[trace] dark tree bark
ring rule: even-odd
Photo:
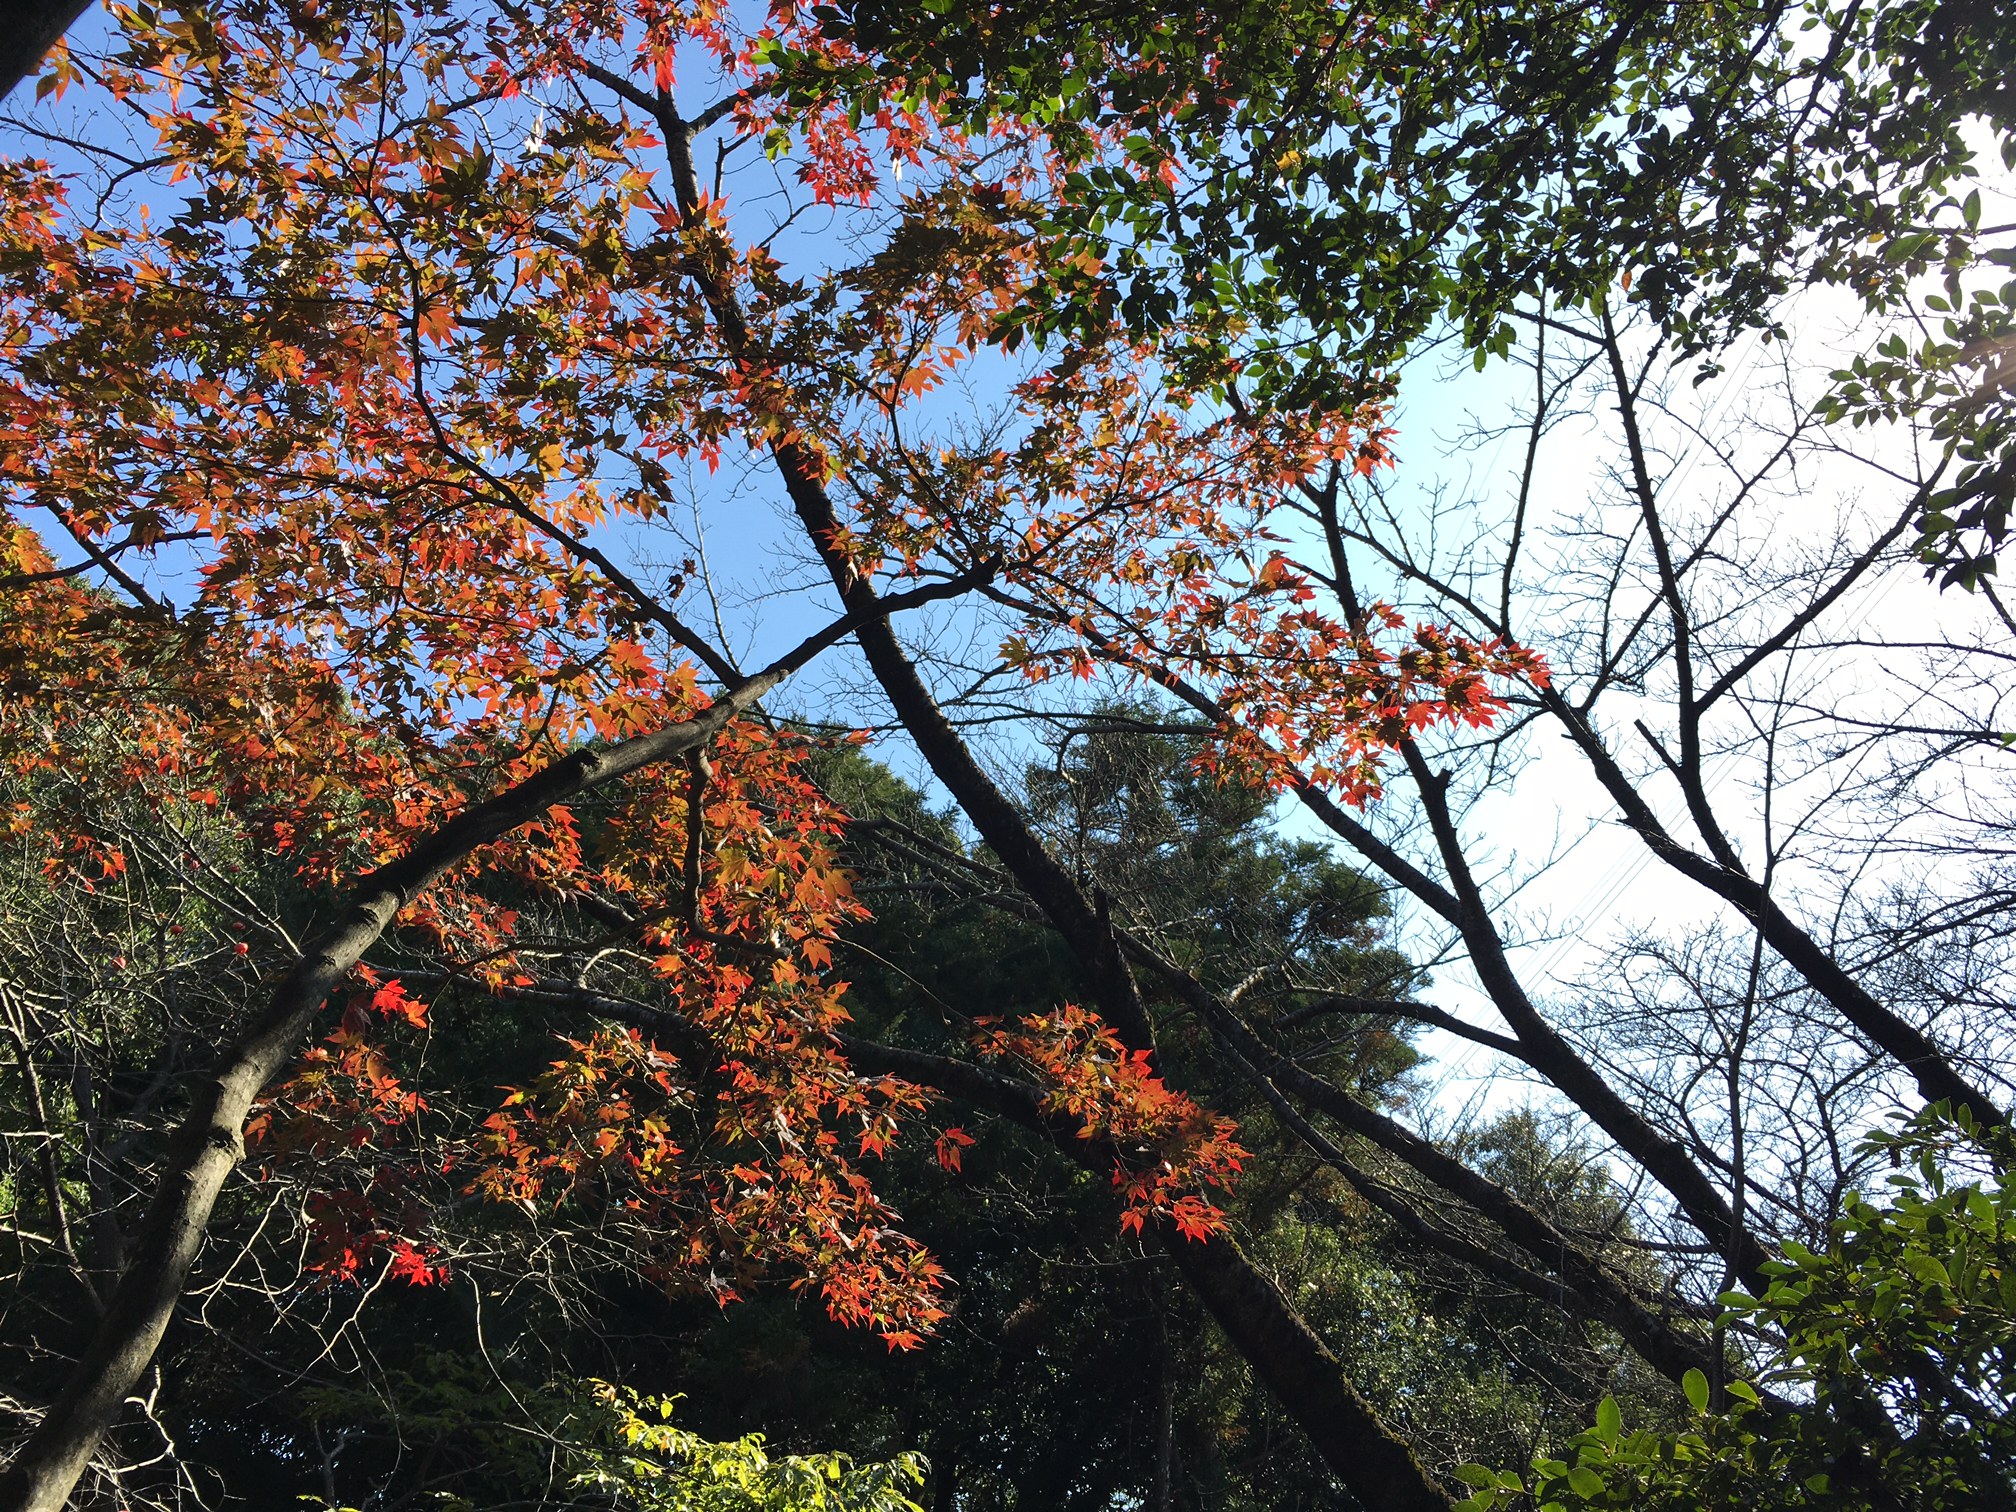
[[[1448,1512],[1452,1502],[1402,1440],[1351,1384],[1344,1366],[1230,1236],[1220,1233],[1201,1240],[1186,1238],[1164,1220],[1151,1229],[1183,1279],[1267,1389],[1299,1425],[1326,1466],[1365,1507],[1402,1512]],[[1075,1123],[1045,1112],[1038,1089],[1014,1078],[962,1061],[844,1036],[840,1045],[857,1068],[886,1072],[941,1091],[1047,1135],[1064,1154],[1095,1169],[1109,1169],[1117,1152],[1102,1141],[1080,1139]]]
[[[0,99],[4,99],[37,68],[56,43],[85,10],[91,0],[5,0],[0,6]]]

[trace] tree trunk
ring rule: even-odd
[[[1452,1504],[1412,1453],[1351,1384],[1337,1358],[1228,1234],[1188,1240],[1165,1220],[1152,1228],[1182,1277],[1259,1379],[1308,1437],[1317,1454],[1345,1488],[1367,1508],[1385,1512],[1448,1512]],[[841,1035],[839,1042],[852,1065],[895,1075],[1000,1114],[1049,1137],[1063,1153],[1095,1170],[1110,1170],[1115,1153],[1103,1140],[1082,1140],[1076,1122],[1045,1111],[1036,1087],[972,1063]]]
[[[0,10],[0,99],[4,99],[28,76],[36,71],[44,58],[87,7],[91,0],[9,0]]]
[[[691,720],[601,751],[583,750],[458,815],[359,884],[339,921],[312,941],[264,1008],[220,1057],[216,1069],[193,1090],[190,1115],[172,1137],[162,1178],[108,1310],[70,1381],[0,1480],[0,1508],[7,1512],[59,1512],[150,1363],[192,1271],[218,1194],[243,1155],[242,1129],[256,1097],[293,1055],[323,1004],[404,907],[454,863],[560,802],[655,763],[701,748],[820,645],[838,638],[831,629]]]
[[[1256,1269],[1230,1237],[1220,1234],[1204,1241],[1189,1241],[1164,1224],[1157,1229],[1164,1248],[1195,1293],[1262,1382],[1304,1430],[1322,1460],[1364,1507],[1382,1512],[1450,1512],[1452,1500],[1438,1488],[1405,1442],[1390,1430],[1348,1380],[1342,1364],[1286,1302],[1277,1287]]]

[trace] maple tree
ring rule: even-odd
[[[852,635],[928,746],[943,725],[881,625],[904,608],[981,592],[1026,605],[1012,657],[1034,679],[1116,645],[1237,686],[1290,646],[1318,652],[1303,746],[1354,800],[1376,791],[1376,751],[1422,721],[1491,716],[1490,677],[1538,670],[1522,652],[1429,631],[1389,649],[1395,614],[1325,620],[1280,561],[1269,522],[1285,484],[1333,462],[1377,465],[1377,413],[1225,411],[1166,385],[1152,351],[1118,329],[1012,384],[1019,420],[997,445],[921,447],[909,427],[953,369],[991,350],[996,318],[1045,264],[1029,215],[1049,176],[1040,133],[992,146],[918,111],[879,111],[872,140],[919,171],[908,189],[888,184],[844,109],[789,110],[764,67],[778,46],[831,46],[785,5],[753,34],[707,6],[504,8],[475,17],[429,2],[405,7],[121,7],[107,47],[60,58],[57,87],[146,122],[145,197],[116,216],[69,172],[29,159],[6,164],[5,245],[8,745],[22,781],[113,751],[101,780],[139,804],[214,807],[324,906],[313,932],[231,947],[271,996],[229,1028],[158,1168],[156,1195],[106,1296],[94,1341],[8,1471],[21,1506],[59,1506],[150,1362],[246,1140],[258,1166],[308,1182],[306,1271],[340,1287],[373,1273],[425,1288],[448,1273],[421,1230],[443,1187],[565,1215],[584,1204],[644,1237],[650,1273],[701,1278],[722,1297],[777,1272],[905,1346],[936,1318],[937,1266],[900,1235],[860,1168],[926,1101],[919,1084],[848,1040],[828,940],[856,908],[832,857],[840,814],[795,772],[804,744],[758,712],[783,679]],[[967,1072],[1112,1173],[1128,1224],[1161,1233],[1306,1423],[1330,1422],[1332,1466],[1426,1506],[1444,1501],[1229,1238],[1203,1187],[1237,1169],[1232,1129],[1168,1086],[1109,934],[1002,819],[985,777],[953,784],[989,842],[1034,869],[1034,892],[1093,965],[1100,1006],[1036,1016],[1003,1040],[1035,1082]],[[742,448],[769,457],[841,596],[840,615],[752,675],[681,617],[679,589],[640,581],[614,543],[664,517],[671,465],[717,466]],[[651,966],[663,1003],[623,1030],[584,1028],[433,1171],[417,1152],[430,1104],[385,1047],[430,1029],[425,974],[622,1013],[584,980],[546,982],[520,906],[499,891],[581,910]],[[880,245],[858,266],[795,277],[696,172],[695,138],[709,130],[789,154],[814,204],[890,208]],[[95,888],[123,871],[118,841],[82,817],[48,839],[50,885]],[[1225,723],[1218,761],[1251,765],[1276,717],[1256,698]],[[720,92],[691,117],[675,107],[675,73],[703,67]],[[584,836],[581,803],[615,794]]]

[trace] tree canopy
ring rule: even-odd
[[[1943,1509],[2007,1499],[2009,995],[2008,633],[1994,578],[2016,477],[2008,394],[2013,231],[1991,213],[2015,159],[2002,11],[1967,3],[1458,6],[713,5],[664,0],[174,0],[94,15],[13,95],[0,177],[0,731],[4,1182],[6,1508],[255,1502],[760,1508],[1599,1505],[1752,1505],[1761,1492]],[[1495,821],[1559,760],[1604,823],[1689,900],[1669,917],[1601,928],[1581,978],[1554,977]],[[1515,478],[1498,496],[1404,496],[1407,400],[1444,351],[1517,381]],[[1449,1056],[1486,1057],[1512,1100],[1463,1111],[1432,1078]],[[1837,357],[1804,312],[1839,295],[1860,345]],[[1608,469],[1569,503],[1563,438]]]

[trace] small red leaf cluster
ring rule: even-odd
[[[308,1224],[303,1270],[322,1285],[362,1282],[381,1255],[393,1278],[422,1286],[446,1279],[450,1269],[437,1246],[425,1237],[433,1201],[430,1176],[421,1158],[419,1121],[430,1104],[399,1077],[383,1045],[374,1036],[374,1016],[415,1027],[425,1026],[425,1009],[396,983],[352,994],[338,1028],[302,1055],[297,1073],[263,1100],[244,1130],[247,1147],[269,1181],[281,1169],[308,1190],[303,1204]]]
[[[1150,1219],[1168,1219],[1186,1239],[1201,1240],[1226,1229],[1225,1216],[1210,1194],[1230,1188],[1247,1153],[1236,1141],[1236,1123],[1203,1108],[1157,1076],[1147,1051],[1127,1048],[1117,1033],[1090,1010],[1068,1003],[1048,1013],[1021,1017],[1011,1028],[993,1020],[979,1020],[978,1047],[988,1056],[1013,1058],[1037,1072],[1045,1088],[1045,1109],[1075,1121],[1080,1139],[1105,1141],[1116,1150],[1111,1180],[1122,1199],[1122,1226],[1138,1234]]]

